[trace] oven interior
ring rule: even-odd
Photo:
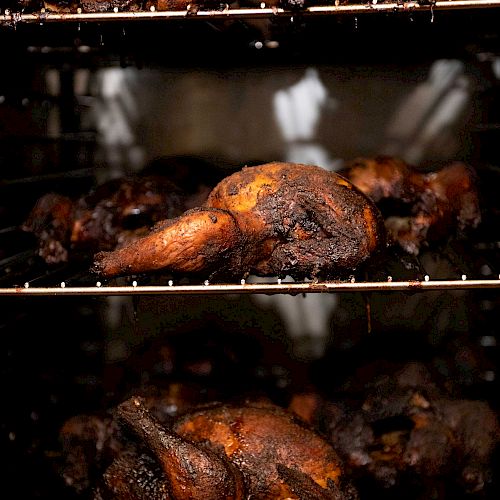
[[[83,498],[61,478],[59,429],[71,416],[109,410],[139,388],[196,388],[203,401],[265,397],[285,407],[299,394],[319,394],[324,401],[346,404],[368,393],[388,411],[373,423],[373,433],[383,436],[408,433],[409,420],[391,409],[400,403],[384,393],[384,383],[402,372],[416,384],[428,377],[456,400],[483,401],[498,415],[498,341],[500,254],[498,183],[500,175],[497,141],[500,125],[498,5],[451,2],[414,4],[328,4],[326,12],[302,9],[232,11],[233,7],[175,17],[164,11],[136,20],[124,9],[87,16],[80,11],[62,15],[4,7],[0,30],[4,66],[0,80],[0,268],[2,361],[4,405],[1,422],[6,492],[9,498]],[[315,163],[335,171],[351,158],[381,154],[399,156],[427,171],[456,159],[472,165],[478,174],[482,222],[466,239],[451,239],[424,250],[416,257],[396,252],[345,287],[288,287],[282,293],[274,280],[251,279],[222,291],[210,283],[187,282],[187,291],[161,277],[134,276],[118,282],[96,284],[87,260],[49,265],[38,256],[34,236],[19,230],[39,197],[50,191],[78,197],[103,182],[150,167],[165,167],[188,189],[210,186],[240,166],[276,160]],[[493,471],[475,491],[438,474],[389,472],[355,477],[362,498],[498,498],[498,449],[489,456],[485,467]],[[429,282],[438,286],[416,289],[410,283]],[[481,426],[482,415],[477,413],[471,426]],[[160,284],[161,290],[151,294],[148,287]]]

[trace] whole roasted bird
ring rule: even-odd
[[[417,361],[393,363],[378,359],[366,365],[359,366],[354,376],[349,377],[341,397],[327,400],[315,392],[298,395],[292,399],[289,409],[319,428],[325,434],[343,459],[346,469],[358,487],[361,498],[404,498],[408,500],[494,498],[498,496],[498,460],[500,449],[500,423],[497,410],[485,400],[469,399],[449,391],[451,381],[438,376],[433,366]]]
[[[95,255],[93,269],[98,274],[106,278],[161,270],[176,273],[204,273],[210,277],[240,277],[252,274],[260,276],[325,277],[339,276],[355,269],[385,245],[385,228],[380,212],[374,203],[350,182],[343,177],[315,166],[289,163],[273,162],[262,165],[246,167],[225,178],[213,189],[204,205],[187,211],[179,217],[159,222],[147,236],[111,252],[101,252]]]
[[[88,193],[75,200],[67,196],[52,192],[44,195],[39,199],[22,225],[21,229],[34,235],[38,241],[38,255],[48,264],[67,262],[77,256],[82,257],[100,250],[111,250],[146,233],[152,225],[165,217],[179,215],[185,210],[185,197],[182,191],[167,178],[159,176],[147,176],[132,176],[110,180],[98,186]]]
[[[162,424],[149,412],[140,398],[133,397],[118,406],[118,416],[139,440],[142,446],[122,451],[106,470],[95,497],[116,499],[169,498],[174,500],[271,499],[352,500],[357,498],[357,493],[344,476],[341,462],[333,448],[311,428],[288,412],[270,403],[243,406],[217,405],[193,411],[183,416],[170,428]]]
[[[481,220],[478,189],[473,169],[461,162],[452,162],[440,169],[430,172],[422,172],[401,159],[387,156],[380,156],[373,158],[357,158],[347,164],[341,173],[364,193],[374,200],[382,211],[390,240],[398,245],[409,254],[418,255],[422,247],[452,237],[460,237],[468,230],[477,227]]]

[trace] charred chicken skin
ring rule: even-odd
[[[118,416],[140,439],[145,448],[152,453],[148,459],[138,448],[121,455],[106,470],[97,498],[171,498],[176,500],[264,499],[357,499],[357,493],[344,479],[340,461],[334,449],[322,438],[290,413],[269,403],[252,406],[218,405],[197,410],[185,415],[170,429],[160,424],[148,411],[140,398],[133,397],[118,406]],[[141,478],[147,478],[147,491],[139,491]]]
[[[34,234],[38,240],[38,254],[49,264],[67,262],[78,253],[83,254],[100,250],[111,250],[146,234],[150,227],[160,220],[181,214],[186,208],[184,196],[180,189],[166,178],[151,176],[132,176],[110,180],[98,186],[89,193],[75,200],[56,193],[48,193],[39,199],[21,228],[25,231]]]
[[[163,270],[171,272],[190,273],[204,272],[211,277],[218,276],[240,277],[250,274],[261,276],[326,277],[339,275],[357,268],[385,244],[385,229],[380,212],[372,201],[345,178],[316,166],[275,162],[257,166],[247,167],[223,179],[211,192],[204,206],[186,212],[178,218],[159,222],[148,236],[112,252],[100,252],[95,256],[93,270],[103,277],[110,278],[115,276]]]
[[[441,491],[438,498],[472,498],[475,493],[481,498],[489,497],[495,487],[498,451],[500,446],[500,424],[496,410],[485,401],[454,397],[436,382],[432,373],[424,363],[409,361],[396,370],[390,369],[387,373],[376,376],[368,384],[362,379],[373,370],[375,365],[371,366],[365,376],[360,370],[351,386],[354,392],[340,404],[328,401],[321,405],[318,399],[314,401],[316,415],[312,417],[329,437],[332,444],[344,460],[345,465],[360,488],[360,496],[364,497],[364,488],[370,487],[370,496],[377,497],[376,491],[401,493],[390,498],[427,499],[434,497],[435,488],[439,487]],[[294,402],[294,407],[303,413],[308,411],[309,401],[303,398]]]
[[[442,241],[451,236],[461,236],[467,229],[477,227],[481,220],[479,197],[474,174],[471,168],[460,162],[453,162],[434,172],[423,173],[398,158],[381,156],[374,158],[358,158],[348,163],[340,173],[346,177],[364,193],[374,200],[381,210],[384,217],[389,239],[410,254],[418,255],[422,247],[436,241]]]

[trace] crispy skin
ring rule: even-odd
[[[471,168],[460,162],[453,162],[434,172],[422,173],[400,159],[384,156],[373,158],[358,158],[349,163],[341,173],[362,191],[376,202],[383,214],[390,239],[410,254],[418,255],[422,247],[431,243],[444,240],[451,236],[460,237],[467,229],[477,227],[481,220],[478,191],[474,174]]]
[[[323,407],[324,413],[321,418],[326,427],[325,431],[354,477],[370,482],[383,488],[402,492],[403,498],[412,484],[415,489],[409,498],[430,498],[425,495],[420,496],[417,491],[428,483],[435,487],[440,483],[444,494],[439,498],[454,498],[452,492],[456,488],[466,494],[483,492],[487,497],[494,476],[500,442],[500,424],[497,413],[486,401],[452,398],[434,380],[431,373],[423,363],[411,362],[376,377],[367,384],[363,383],[361,372],[356,379],[362,389],[347,405],[340,405],[330,402]]]
[[[153,453],[168,484],[168,489],[174,499],[181,500],[202,500],[238,500],[243,499],[243,482],[239,471],[229,462],[206,447],[196,445],[184,439],[179,435],[170,431],[160,424],[148,411],[140,398],[132,398],[119,405],[118,414],[143,441]]]
[[[173,272],[196,273],[201,271],[215,275],[237,277],[251,273],[261,276],[327,277],[340,275],[357,268],[385,244],[385,231],[380,212],[372,201],[343,177],[315,166],[275,162],[253,167],[246,167],[222,180],[211,192],[203,208],[189,211],[177,219],[158,224],[151,234],[114,252],[100,252],[95,256],[93,270],[104,277],[163,270]]]
[[[223,265],[228,269],[238,269],[242,254],[243,238],[234,217],[228,212],[216,209],[206,209],[201,208],[190,210],[180,217],[158,224],[149,235],[112,252],[99,252],[95,258],[95,269],[101,274],[107,277],[166,269],[178,272],[198,272],[204,270],[212,271]]]
[[[74,203],[69,197],[54,193],[48,193],[38,199],[27,218],[21,226],[21,230],[34,234],[38,240],[38,255],[44,259],[48,264],[53,264],[67,261],[69,244],[75,210]]]
[[[170,429],[160,424],[147,410],[141,398],[133,397],[118,406],[118,415],[140,439],[155,459],[160,468],[150,464],[149,484],[163,492],[167,490],[174,499],[206,500],[239,499],[250,498],[269,499],[354,500],[358,494],[344,478],[340,460],[331,445],[304,423],[288,412],[270,403],[239,406],[217,404],[198,409],[185,415]],[[142,498],[136,478],[149,477],[143,470],[148,462],[133,449],[118,458],[107,470],[104,476],[104,491],[117,493],[113,498]],[[158,497],[157,491],[150,491],[154,498]],[[140,472],[130,471],[130,464]]]
[[[357,158],[349,162],[345,168],[339,172],[349,179],[353,184],[377,203],[384,199],[398,199],[405,203],[414,203],[418,198],[423,188],[423,182],[422,175],[410,167],[407,163],[400,159],[386,156],[380,156],[373,158]]]
[[[145,234],[152,225],[166,217],[172,217],[182,213],[182,194],[178,187],[167,179],[160,176],[129,176],[108,181],[77,201],[71,236],[71,243],[73,248],[111,250],[139,237]]]
[[[248,496],[258,498],[296,498],[293,492],[308,491],[312,498],[327,498],[336,499],[347,498],[339,485],[342,477],[341,461],[332,447],[323,439],[291,414],[273,405],[269,405],[241,407],[225,405],[193,412],[176,423],[173,430],[195,444],[209,443],[212,448],[224,454],[244,475]]]
[[[168,217],[178,216],[186,209],[184,196],[180,189],[165,177],[149,175],[147,176],[132,176],[110,180],[102,184],[77,200],[55,193],[47,193],[39,199],[21,228],[25,231],[33,233],[38,238],[38,254],[49,264],[67,262],[78,255],[82,257],[100,250],[111,250],[145,235],[155,223]]]
[[[136,450],[129,450],[114,460],[114,461],[106,470],[100,483],[95,489],[93,500],[108,500],[112,499],[129,500],[174,500],[169,492],[168,485],[159,465],[153,458],[146,454],[140,453]]]

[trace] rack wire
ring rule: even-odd
[[[30,287],[29,283],[19,286],[4,288],[0,288],[0,296],[85,296],[138,295],[164,295],[187,294],[201,295],[220,294],[290,294],[368,291],[414,291],[470,289],[500,289],[500,276],[496,279],[468,279],[464,274],[460,280],[431,280],[427,275],[424,280],[394,281],[389,277],[387,281],[367,282],[345,281],[310,282],[286,282],[278,280],[274,283],[247,283],[243,280],[238,284],[211,284],[207,282],[200,285],[174,285],[172,281],[167,285],[151,285],[139,286],[135,280],[130,285],[118,286],[103,286],[99,281],[93,286],[67,286],[63,281],[59,286],[49,287]]]
[[[138,21],[163,21],[185,19],[249,19],[278,17],[341,15],[357,15],[383,13],[418,12],[450,10],[479,9],[488,9],[500,7],[500,0],[456,0],[421,2],[416,1],[381,3],[375,0],[369,2],[343,5],[336,5],[312,6],[297,10],[293,10],[276,7],[269,7],[263,1],[260,8],[227,8],[220,10],[191,9],[166,11],[157,11],[153,8],[148,11],[119,11],[116,7],[110,12],[84,12],[79,8],[76,12],[68,13],[49,12],[42,8],[40,12],[27,13],[13,12],[6,9],[0,19],[0,24],[15,24],[20,22],[40,24],[58,22],[97,22]]]

